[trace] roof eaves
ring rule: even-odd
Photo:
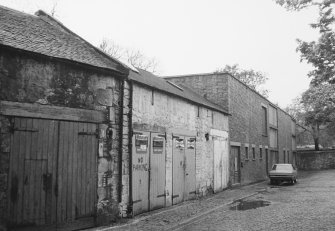
[[[228,116],[231,116],[231,114],[227,111],[222,108],[218,105],[216,106],[218,107],[211,106],[201,103],[198,102],[174,93],[169,91],[164,90],[148,84],[142,82],[135,79],[130,79],[131,82],[135,82],[140,85],[141,85],[157,90],[176,97],[181,98],[189,102],[191,102],[194,104],[202,106],[219,112],[224,114]],[[211,102],[209,102],[212,104],[215,104]]]

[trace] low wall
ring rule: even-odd
[[[297,151],[296,156],[296,165],[298,169],[305,170],[310,170],[331,169],[335,169],[335,149],[331,149],[333,150],[323,150],[319,151],[309,150],[303,150]]]

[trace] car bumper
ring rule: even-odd
[[[285,175],[271,175],[268,177],[272,180],[291,180],[295,179],[295,177],[291,175],[283,176]]]

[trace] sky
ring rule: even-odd
[[[273,102],[284,108],[309,87],[310,80],[306,75],[313,67],[305,62],[300,62],[300,55],[296,52],[297,38],[307,41],[317,40],[318,32],[308,25],[315,22],[318,16],[317,9],[308,9],[298,12],[289,12],[271,0],[171,0],[97,0],[93,1],[85,0],[0,0],[0,4],[17,10],[32,14],[41,9],[49,13],[55,8],[55,17],[71,30],[92,44],[98,46],[104,38],[109,39],[123,47],[140,51],[148,57],[155,58],[158,62],[158,74],[164,76],[212,72],[227,65],[239,64],[240,68],[251,69],[265,73],[269,79],[264,87],[269,90],[269,99]]]

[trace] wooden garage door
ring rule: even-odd
[[[195,180],[196,174],[195,172],[196,168],[195,147],[196,141],[195,137],[175,136],[173,138],[173,189],[172,200],[173,204],[177,204],[185,200],[188,200],[195,197],[196,193],[196,178]]]
[[[18,225],[50,225],[67,226],[72,223],[78,228],[90,226],[93,224],[93,217],[95,213],[96,187],[96,161],[97,151],[96,124],[37,119],[25,118],[19,118],[17,117],[13,119],[13,132],[11,142],[11,153],[10,157],[9,196],[10,201],[9,208],[11,223]]]
[[[165,135],[157,133],[151,133],[150,158],[150,182],[149,189],[150,187],[149,198],[150,210],[161,208],[165,206],[165,178],[166,174],[165,169],[166,169],[165,164]]]

